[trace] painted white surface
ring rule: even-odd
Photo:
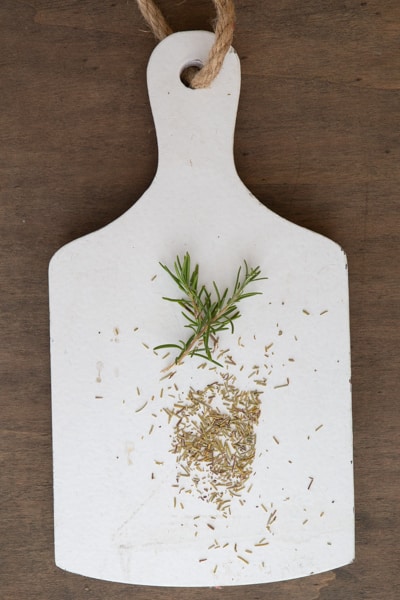
[[[129,583],[176,586],[240,585],[293,578],[332,569],[352,561],[354,554],[352,443],[347,270],[345,255],[336,243],[278,217],[259,203],[238,179],[233,160],[233,137],[240,83],[240,64],[234,49],[228,53],[222,71],[208,90],[188,90],[178,78],[184,66],[195,59],[205,60],[214,36],[205,32],[183,32],[168,37],[153,52],[148,69],[148,85],[159,145],[159,168],[151,187],[127,213],[101,230],[70,243],[57,252],[50,264],[50,294],[56,563],[59,567],[87,576]],[[177,307],[162,300],[162,295],[175,295],[175,288],[157,262],[172,264],[177,254],[188,252],[200,266],[200,280],[232,286],[238,266],[246,259],[251,266],[259,265],[268,279],[253,286],[264,294],[244,301],[235,335],[221,335],[220,346],[229,349],[238,366],[229,368],[237,377],[239,387],[255,389],[249,373],[257,363],[268,377],[257,435],[257,449],[251,488],[244,505],[234,504],[229,519],[194,494],[179,496],[174,509],[176,461],[170,450],[172,428],[162,409],[175,401],[167,387],[176,381],[182,400],[190,386],[199,389],[219,377],[218,373],[197,369],[200,359],[186,360],[172,381],[160,381],[160,370],[169,362],[154,355],[151,347],[182,338],[183,320]],[[265,526],[273,509],[277,515],[270,532]],[[254,544],[265,537],[270,545],[257,548]],[[216,538],[221,548],[209,548]],[[268,358],[263,347],[272,343]],[[248,564],[238,559],[237,553],[248,559]]]

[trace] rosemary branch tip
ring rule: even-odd
[[[192,268],[191,255],[187,251],[182,258],[177,255],[172,269],[160,262],[159,264],[172,279],[183,295],[177,298],[163,297],[167,301],[177,304],[181,309],[181,313],[185,320],[185,327],[191,331],[189,337],[176,343],[169,343],[156,346],[153,350],[164,349],[174,349],[178,351],[175,360],[166,370],[183,362],[184,358],[197,356],[211,362],[220,367],[224,366],[212,357],[212,353],[215,348],[219,333],[228,330],[234,333],[234,322],[242,315],[237,307],[238,303],[246,298],[262,294],[260,291],[245,291],[248,285],[267,278],[261,276],[261,270],[259,266],[253,268],[244,260],[244,272],[242,276],[242,266],[239,266],[232,292],[227,287],[222,291],[214,280],[212,284],[213,293],[207,289],[206,284],[199,285],[199,265],[197,264]]]

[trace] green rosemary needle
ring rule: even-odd
[[[242,300],[263,293],[254,291],[245,291],[249,284],[266,278],[261,276],[260,267],[250,268],[244,260],[244,272],[242,276],[242,265],[238,269],[233,289],[231,293],[227,287],[222,293],[213,280],[213,292],[209,291],[205,285],[199,285],[199,267],[198,263],[192,270],[190,254],[187,252],[181,260],[177,255],[173,270],[160,262],[161,266],[173,280],[183,294],[183,297],[177,298],[162,297],[167,301],[177,303],[182,309],[181,313],[186,321],[185,327],[192,331],[187,341],[181,340],[177,343],[163,344],[155,347],[154,350],[167,348],[178,350],[176,358],[165,370],[183,362],[186,357],[198,356],[222,367],[212,356],[212,347],[220,331],[229,330],[234,333],[234,323],[241,315],[236,305]]]

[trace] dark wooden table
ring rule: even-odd
[[[400,5],[398,0],[322,0],[237,1],[238,22],[234,45],[242,60],[242,93],[236,133],[236,162],[243,181],[262,202],[284,217],[339,241],[348,254],[351,296],[357,555],[355,563],[339,570],[290,582],[217,590],[134,587],[83,578],[57,569],[53,563],[52,472],[49,367],[47,269],[49,259],[62,244],[102,227],[125,211],[147,188],[155,171],[157,150],[145,82],[146,64],[155,42],[140,17],[134,0],[29,0],[1,0],[0,25],[1,345],[0,598],[6,600],[146,599],[247,599],[394,600],[400,597],[399,576],[399,385],[400,61]],[[213,13],[212,2],[159,2],[175,30],[209,29]]]

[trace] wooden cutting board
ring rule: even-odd
[[[234,49],[227,53],[222,70],[209,89],[192,90],[181,83],[180,74],[187,65],[204,63],[214,39],[213,33],[196,31],[173,34],[155,48],[148,66],[148,88],[157,134],[160,163],[152,185],[130,210],[105,228],[72,242],[57,252],[50,264],[50,296],[54,479],[55,552],[57,566],[82,575],[127,583],[173,586],[239,585],[289,579],[336,568],[354,560],[354,537],[350,357],[347,266],[345,254],[335,242],[284,220],[263,206],[240,181],[233,162],[233,139],[240,84],[240,64]],[[268,278],[252,285],[263,294],[244,300],[234,334],[223,332],[218,341],[219,367],[194,356],[172,371],[163,371],[174,356],[152,351],[155,346],[182,339],[186,331],[179,306],[164,301],[162,296],[176,296],[176,285],[158,263],[172,267],[177,256],[183,257],[187,251],[199,266],[201,282],[231,287],[244,260]],[[255,451],[246,485],[236,496],[221,484],[221,498],[230,500],[221,506],[207,488],[206,467],[203,481],[176,450],[179,409],[188,429],[199,416],[192,412],[194,398],[209,390],[208,400],[234,430],[232,398],[252,394],[260,400],[260,414],[250,426]]]

